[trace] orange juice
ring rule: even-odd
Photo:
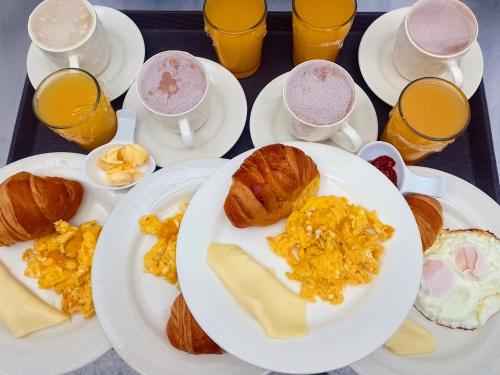
[[[400,152],[404,160],[409,164],[414,164],[420,161],[431,153],[440,151],[449,144],[453,142],[456,137],[466,129],[470,119],[470,107],[467,99],[460,89],[450,82],[439,78],[422,78],[411,83],[403,90],[398,103],[392,111],[390,117],[382,135],[381,139],[394,145]]]
[[[335,61],[342,46],[345,38],[350,30],[357,7],[356,0],[293,0],[293,11],[292,15],[293,31],[293,58],[295,65],[311,59],[321,59]]]
[[[117,125],[115,113],[102,89],[93,76],[83,70],[75,69],[62,69],[45,78],[37,89],[33,101],[33,107],[38,118],[55,132],[89,151],[110,141],[116,132]]]
[[[220,63],[233,73],[238,78],[248,77],[254,73],[260,65],[263,39],[266,33],[266,5],[265,0],[206,0],[204,7],[205,29],[211,38]]]

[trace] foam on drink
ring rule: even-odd
[[[144,102],[152,109],[160,113],[167,114],[176,114],[184,112],[192,108],[199,103],[204,95],[207,88],[207,79],[200,63],[190,56],[180,53],[173,53],[161,54],[145,65],[140,75],[139,84],[139,92]]]
[[[285,92],[285,100],[290,110],[300,119],[308,123],[316,125],[326,125],[335,123],[343,119],[348,113],[353,105],[354,97],[353,88],[349,78],[344,71],[333,66],[322,62],[312,62],[304,65],[292,73],[288,80]]]
[[[464,6],[453,1],[445,0],[425,0],[417,4],[410,14],[407,21],[408,32],[413,40],[419,47],[428,52],[439,55],[449,55],[459,53],[469,46],[475,40],[476,26],[474,20]]]
[[[93,29],[95,20],[87,2],[80,0],[45,0],[33,11],[29,18],[29,28],[31,37],[39,44],[50,49],[59,50],[67,49],[77,45],[86,38]]]

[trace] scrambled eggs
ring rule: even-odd
[[[105,173],[107,184],[114,186],[125,186],[141,178],[143,174],[134,168],[144,165],[148,160],[149,156],[146,150],[139,145],[135,144],[127,144],[123,146],[114,147],[109,150],[97,160],[97,164]]]
[[[274,238],[267,238],[274,253],[286,259],[292,270],[287,273],[287,278],[302,282],[300,295],[312,302],[316,296],[333,304],[343,303],[343,289],[345,285],[356,285],[370,282],[374,274],[378,274],[380,265],[379,260],[384,248],[379,243],[391,239],[394,230],[391,226],[383,224],[378,218],[375,211],[369,211],[363,207],[350,204],[345,197],[324,196],[309,198],[305,205],[299,210],[294,211],[287,219],[285,232]]]
[[[91,289],[90,276],[94,250],[102,227],[94,221],[88,221],[77,227],[72,226],[66,222],[62,220],[55,223],[55,233],[36,240],[33,247],[26,250],[22,256],[27,265],[25,272],[26,276],[38,279],[38,284],[41,289],[53,289],[58,295],[62,295],[61,310],[68,315],[79,312],[83,313],[85,318],[91,318],[95,313]]]
[[[161,276],[170,283],[174,284],[177,282],[176,261],[176,249],[177,237],[179,229],[187,204],[185,204],[180,208],[180,212],[173,216],[166,219],[162,222],[154,215],[143,216],[139,222],[141,230],[145,233],[157,236],[158,240],[152,248],[144,256],[144,263],[145,271],[153,274],[157,276]]]

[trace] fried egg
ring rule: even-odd
[[[434,244],[424,254],[423,274],[420,288],[415,307],[427,318],[439,324],[452,328],[475,329],[484,325],[490,317],[500,310],[500,240],[491,233],[476,229],[467,230],[443,230]]]

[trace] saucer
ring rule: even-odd
[[[358,57],[359,64],[362,75],[370,89],[382,100],[392,106],[396,104],[403,89],[410,81],[401,76],[396,69],[393,60],[393,50],[399,28],[406,14],[410,8],[406,7],[391,11],[381,16],[370,25],[364,34],[360,43]],[[476,40],[471,48],[463,57],[461,62],[464,78],[463,92],[469,98],[475,93],[481,82],[484,70],[484,63],[481,48]],[[451,74],[447,72],[439,76],[445,79],[452,80]]]
[[[124,98],[123,108],[135,111],[137,115],[136,142],[146,148],[154,158],[158,166],[163,167],[171,163],[198,158],[215,158],[223,156],[238,140],[244,128],[247,114],[247,104],[245,94],[238,80],[225,68],[213,61],[199,57],[199,59],[207,71],[210,79],[210,112],[208,120],[202,128],[195,132],[195,144],[193,148],[189,149],[185,147],[180,136],[172,132],[168,137],[162,136],[156,130],[160,125],[155,123],[139,100],[135,81]]]
[[[251,111],[250,120],[250,131],[252,141],[255,147],[260,147],[272,143],[298,140],[289,132],[288,125],[289,120],[283,103],[282,94],[282,89],[288,74],[288,72],[277,77],[264,87],[256,99]],[[355,108],[349,120],[349,124],[357,131],[363,141],[362,145],[377,140],[378,132],[378,121],[374,106],[364,91],[356,84],[357,96],[357,100]],[[328,140],[323,142],[317,142],[340,147],[331,141]]]
[[[106,68],[97,78],[104,83],[108,96],[111,101],[124,94],[136,78],[144,61],[145,53],[145,49],[144,40],[140,31],[133,21],[123,13],[112,8],[101,6],[95,6],[96,12],[106,32],[110,48],[110,60]],[[29,79],[35,90],[45,77],[54,71],[62,68],[46,57],[40,49],[31,43],[27,57],[27,70]]]

